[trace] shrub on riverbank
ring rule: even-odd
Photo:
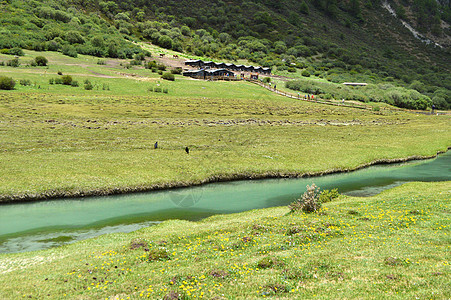
[[[289,206],[291,212],[296,212],[301,210],[301,211],[309,213],[312,212],[317,212],[321,207],[319,187],[317,187],[314,183],[310,186],[307,185],[307,190],[302,196],[302,198],[296,200],[292,203]]]

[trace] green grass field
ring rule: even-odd
[[[413,156],[433,156],[439,151],[444,151],[451,145],[450,116],[420,115],[389,110],[371,111],[309,103],[282,97],[256,85],[245,82],[216,82],[192,80],[177,76],[174,82],[162,80],[158,75],[142,68],[127,69],[120,66],[120,60],[108,60],[106,65],[97,65],[97,58],[82,56],[76,59],[46,52],[49,62],[48,67],[1,67],[1,72],[17,80],[28,79],[33,83],[29,86],[16,85],[16,91],[0,91],[0,147],[2,154],[0,161],[0,201],[87,194],[102,194],[195,184],[223,179],[252,178],[271,176],[294,176],[355,168],[379,160],[400,159]],[[71,76],[80,83],[79,87],[50,84],[48,78],[58,78],[57,71]],[[82,83],[88,78],[94,85],[94,90],[85,90]],[[28,51],[21,60],[30,60],[41,53]],[[168,93],[156,93],[148,90],[158,86],[168,89]],[[185,154],[184,147],[190,147],[190,155]],[[158,141],[159,149],[153,150],[153,144]],[[10,58],[3,55],[0,60]]]
[[[214,216],[199,222],[172,220],[128,234],[113,234],[49,250],[17,254],[0,254],[0,299],[142,299],[260,299],[265,298],[288,299],[345,299],[354,298],[377,299],[449,299],[451,295],[448,287],[451,279],[450,264],[450,199],[449,182],[437,183],[410,183],[368,198],[341,197],[324,205],[321,212],[311,214],[299,213],[289,214],[288,207],[278,207],[235,214]]]

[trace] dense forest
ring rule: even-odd
[[[290,0],[211,1],[139,0],[110,1],[82,0],[63,1],[59,0],[44,1],[4,0],[0,2],[0,52],[8,54],[20,54],[19,48],[43,51],[58,51],[70,56],[85,54],[101,57],[125,58],[132,59],[143,52],[134,42],[141,41],[150,42],[165,48],[213,59],[230,61],[245,60],[280,71],[295,72],[300,69],[333,82],[342,82],[346,80],[359,80],[375,83],[389,83],[414,89],[426,97],[429,104],[444,109],[451,108],[451,68],[450,64],[451,28],[451,7],[449,1],[421,0],[389,0],[398,17],[391,16],[382,6],[381,0],[304,0],[300,1]],[[423,35],[437,42],[440,46],[424,43],[416,38],[401,24],[400,19],[409,23]]]

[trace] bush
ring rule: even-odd
[[[9,49],[7,52],[7,54],[12,55],[20,56],[24,56],[24,53],[22,49],[17,47],[15,48]]]
[[[76,50],[73,46],[68,45],[64,45],[62,49],[62,53],[67,56],[76,58],[78,55],[77,51]]]
[[[72,80],[73,80],[71,76],[69,75],[64,75],[63,77],[62,75],[61,81],[62,79],[62,84],[66,85],[70,85],[72,84]]]
[[[13,78],[8,77],[4,76],[0,76],[0,89],[3,90],[13,90],[16,84]]]
[[[55,83],[55,80],[52,78],[49,79],[49,84],[52,85]]]
[[[87,90],[92,90],[93,88],[93,86],[91,82],[87,79],[86,79],[84,83],[84,89]]]
[[[264,79],[263,77],[263,82],[266,83],[270,83],[271,82],[271,78],[269,77],[265,77]]]
[[[301,74],[302,76],[306,77],[310,77],[310,75],[309,71],[305,70],[303,70]]]
[[[131,60],[130,62],[130,66],[135,66],[142,65],[142,61],[140,60]]]
[[[14,58],[14,59],[7,61],[6,65],[9,66],[14,67],[18,67],[20,66],[20,62],[18,58]]]
[[[304,211],[305,212],[314,212],[318,211],[321,207],[321,203],[319,200],[319,189],[314,183],[310,186],[307,185],[307,191],[303,194],[301,199],[298,199],[289,205],[290,211],[291,212],[296,212],[300,210]]]
[[[174,74],[173,74],[169,72],[164,72],[166,73],[162,74],[161,78],[166,80],[173,81],[175,80],[175,78]]]
[[[314,85],[310,82],[300,81],[301,80],[297,80],[293,81],[289,81],[285,83],[286,87],[292,90],[299,91],[311,94],[319,95],[320,94],[324,94],[324,90],[319,87]]]
[[[31,80],[26,79],[22,79],[19,81],[20,85],[25,86],[30,86],[31,84]]]
[[[71,84],[69,84],[73,87],[79,87],[79,85],[78,81],[71,81]]]
[[[168,36],[163,35],[158,38],[158,40],[157,44],[162,47],[168,49],[172,49],[173,44],[173,40]]]
[[[171,73],[174,74],[182,74],[182,68],[178,67],[174,69],[171,69]]]
[[[328,190],[324,190],[320,193],[319,197],[319,201],[322,203],[326,203],[331,201],[339,196],[338,189],[334,188],[336,189]]]
[[[48,61],[45,57],[41,56],[37,56],[35,59],[35,62],[37,66],[47,66]]]

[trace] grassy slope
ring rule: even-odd
[[[325,205],[322,214],[288,214],[288,208],[280,207],[212,217],[200,222],[170,221],[132,233],[108,235],[55,249],[29,253],[0,255],[0,297],[11,299],[26,297],[36,298],[83,299],[119,299],[160,298],[171,293],[181,293],[186,299],[203,298],[230,298],[250,299],[274,296],[280,299],[306,298],[335,299],[341,298],[446,299],[451,297],[448,287],[450,280],[450,199],[449,182],[436,183],[410,183],[369,198],[342,197]],[[149,261],[147,257],[157,249],[166,250],[169,256],[166,260]],[[134,240],[135,245],[142,243],[146,246],[135,249],[129,248]],[[273,265],[262,266],[266,259],[272,259]]]
[[[155,74],[143,69],[127,70],[119,66],[119,61],[108,61],[107,66],[99,66],[96,59],[83,56],[74,60],[55,53],[48,56],[50,63],[49,68],[16,68],[2,67],[2,71],[16,79],[30,79],[36,86],[17,86],[17,90],[0,92],[0,122],[2,158],[0,164],[2,183],[0,187],[0,199],[35,197],[42,195],[75,195],[80,193],[140,190],[158,186],[195,183],[216,178],[235,178],[239,176],[272,176],[282,174],[298,174],[352,168],[380,159],[402,158],[414,155],[429,156],[446,149],[451,143],[449,116],[426,116],[389,111],[375,112],[307,103],[283,98],[257,86],[242,82],[210,82],[190,80],[180,77],[174,82],[163,81]],[[48,84],[48,78],[57,78],[56,71],[72,75],[82,85],[78,88]],[[159,85],[169,89],[168,94],[148,92],[149,88]],[[95,84],[94,91],[83,90],[83,81],[88,78]],[[37,52],[27,52],[26,60],[35,56]],[[160,149],[153,150],[154,141],[159,141]],[[186,156],[183,149],[190,146],[191,154]],[[105,84],[110,90],[102,90]]]

